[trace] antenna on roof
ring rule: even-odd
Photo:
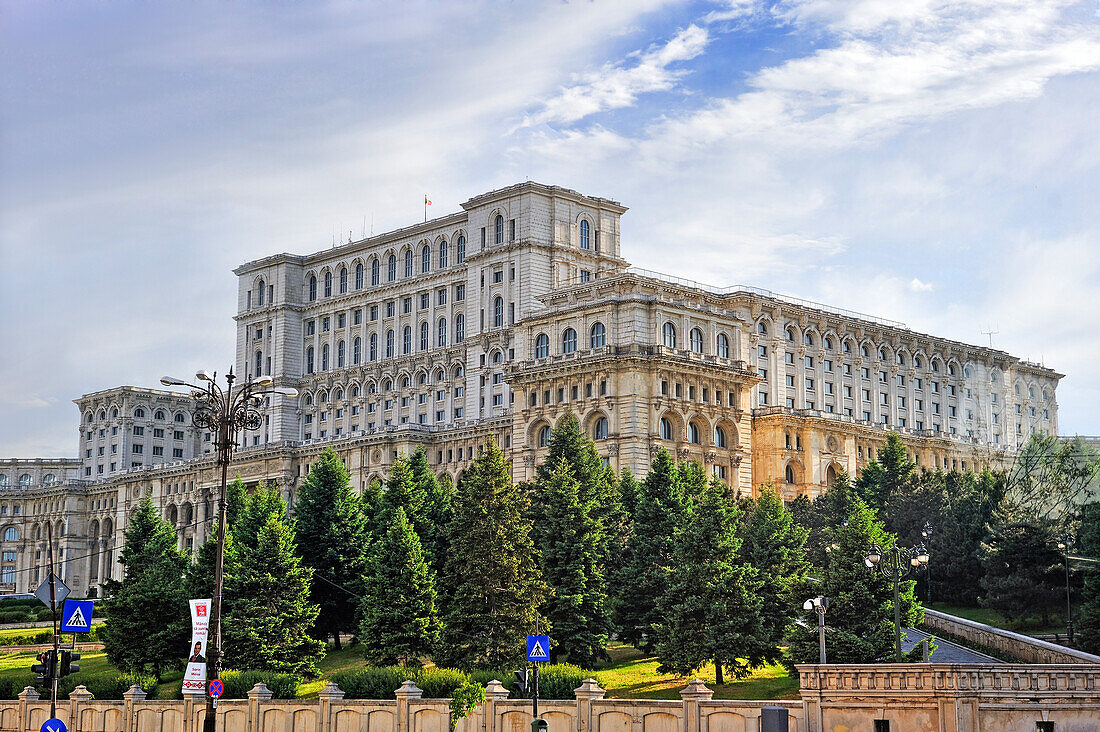
[[[989,347],[992,348],[992,336],[998,334],[999,334],[999,330],[982,330],[981,333],[987,335],[988,339]]]
[[[366,236],[366,216],[364,216],[363,219],[362,233],[362,237],[365,238]]]

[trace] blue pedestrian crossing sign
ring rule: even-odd
[[[66,732],[66,725],[60,719],[52,718],[45,721],[40,729],[40,732]]]
[[[549,653],[549,637],[545,635],[527,635],[526,652],[526,658],[528,661],[541,662],[550,660]]]
[[[78,632],[85,633],[90,632],[92,623],[93,605],[92,600],[66,600],[63,605],[61,632]]]

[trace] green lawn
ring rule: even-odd
[[[1024,621],[1010,621],[1006,619],[995,609],[958,606],[935,602],[929,605],[931,609],[995,627],[1006,629],[1016,632],[1028,634],[1041,634],[1060,633],[1065,631],[1065,622],[1058,617],[1052,617],[1045,625],[1040,618],[1035,618]]]

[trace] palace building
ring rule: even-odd
[[[274,394],[264,402],[261,428],[243,434],[231,471],[250,483],[277,482],[292,508],[299,483],[322,450],[331,446],[342,456],[358,489],[386,476],[393,459],[422,445],[438,473],[457,477],[490,434],[511,458],[515,480],[531,479],[552,426],[568,411],[575,413],[610,466],[643,475],[654,453],[663,447],[682,460],[691,459],[744,495],[773,484],[787,500],[820,494],[841,470],[856,474],[892,431],[901,435],[919,465],[957,470],[1005,466],[1032,432],[1057,434],[1056,371],[997,350],[914,332],[903,324],[746,286],[718,288],[630,267],[621,252],[621,203],[529,181],[474,197],[457,213],[307,255],[277,254],[238,266],[236,370],[299,390],[296,399]],[[178,528],[181,548],[194,550],[211,531],[218,480],[210,436],[192,425],[190,396],[162,390],[123,387],[81,396],[78,460],[0,460],[0,592],[28,591],[44,578],[44,526],[50,522],[68,583],[80,594],[121,573],[114,558],[128,519],[141,497],[150,496]]]

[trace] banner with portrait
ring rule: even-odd
[[[209,618],[211,599],[192,599],[190,601],[192,632],[191,642],[188,648],[188,660],[183,680],[182,690],[184,694],[206,694],[206,665]]]

